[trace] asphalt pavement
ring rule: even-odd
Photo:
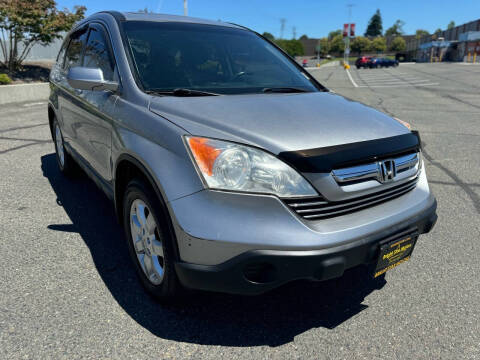
[[[204,359],[234,358],[239,359],[480,359],[480,67],[457,64],[411,64],[392,69],[351,69],[349,74],[339,66],[310,70],[325,85],[337,93],[409,122],[422,134],[427,174],[438,201],[439,222],[431,233],[420,238],[410,261],[387,273],[385,280],[372,280],[361,270],[349,271],[343,278],[322,283],[296,282],[259,297],[246,297],[194,292],[185,302],[168,306],[159,305],[145,294],[136,279],[112,205],[85,175],[66,179],[58,171],[48,128],[46,102],[3,105],[0,110],[0,359],[36,358]]]

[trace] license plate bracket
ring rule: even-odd
[[[411,233],[386,242],[380,243],[380,249],[376,267],[374,273],[374,277],[377,277],[394,268],[404,262],[408,261],[411,255],[419,234],[415,233]]]

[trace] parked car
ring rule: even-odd
[[[368,67],[371,68],[378,68],[379,66],[379,59],[375,58],[370,58],[369,62],[368,63]]]
[[[399,65],[399,61],[395,59],[384,58],[380,58],[378,59],[377,60],[377,66],[384,67],[395,67]]]
[[[436,200],[430,192],[422,160],[420,137],[403,123],[366,106],[330,92],[283,51],[246,28],[228,23],[173,16],[135,13],[101,12],[84,19],[67,35],[51,73],[51,91],[48,107],[48,116],[59,168],[62,173],[72,176],[78,164],[112,200],[136,271],[143,286],[158,299],[174,299],[184,287],[240,294],[259,294],[296,279],[324,280],[342,276],[346,269],[364,265],[377,277],[409,259],[419,235],[430,231],[436,220]]]
[[[362,56],[362,57],[357,58],[355,64],[357,68],[358,69],[363,68],[361,67],[365,68],[369,67],[369,64],[371,60],[371,57]]]

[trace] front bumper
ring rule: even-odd
[[[169,203],[170,212],[175,230],[179,253],[179,260],[186,263],[205,265],[219,265],[243,253],[254,250],[307,251],[333,248],[362,240],[381,233],[387,236],[393,231],[403,230],[408,221],[430,208],[434,202],[434,198],[430,192],[424,170],[415,189],[397,198],[363,210],[332,218],[309,221],[298,216],[283,202],[274,196],[233,193],[204,190]]]
[[[422,234],[430,231],[436,222],[436,201],[433,199],[430,206],[414,216],[395,226],[342,245],[317,250],[297,251],[273,250],[250,250],[240,254],[220,264],[212,265],[203,265],[180,262],[175,263],[177,274],[182,284],[189,288],[238,294],[254,295],[265,292],[288,282],[299,279],[325,280],[342,276],[345,270],[363,264],[371,264],[375,262],[378,255],[380,241],[390,238],[399,237],[411,232]]]

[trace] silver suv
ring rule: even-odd
[[[91,16],[75,26],[66,38],[51,74],[51,91],[48,114],[60,171],[70,173],[78,164],[114,202],[119,221],[123,226],[136,271],[146,289],[160,299],[171,299],[184,288],[190,288],[241,294],[258,294],[297,279],[323,280],[342,276],[346,269],[362,265],[368,266],[375,277],[409,259],[419,234],[429,232],[436,220],[436,202],[430,191],[422,162],[420,137],[401,121],[330,92],[280,49],[256,33],[238,25],[183,17],[132,13],[102,12]]]

